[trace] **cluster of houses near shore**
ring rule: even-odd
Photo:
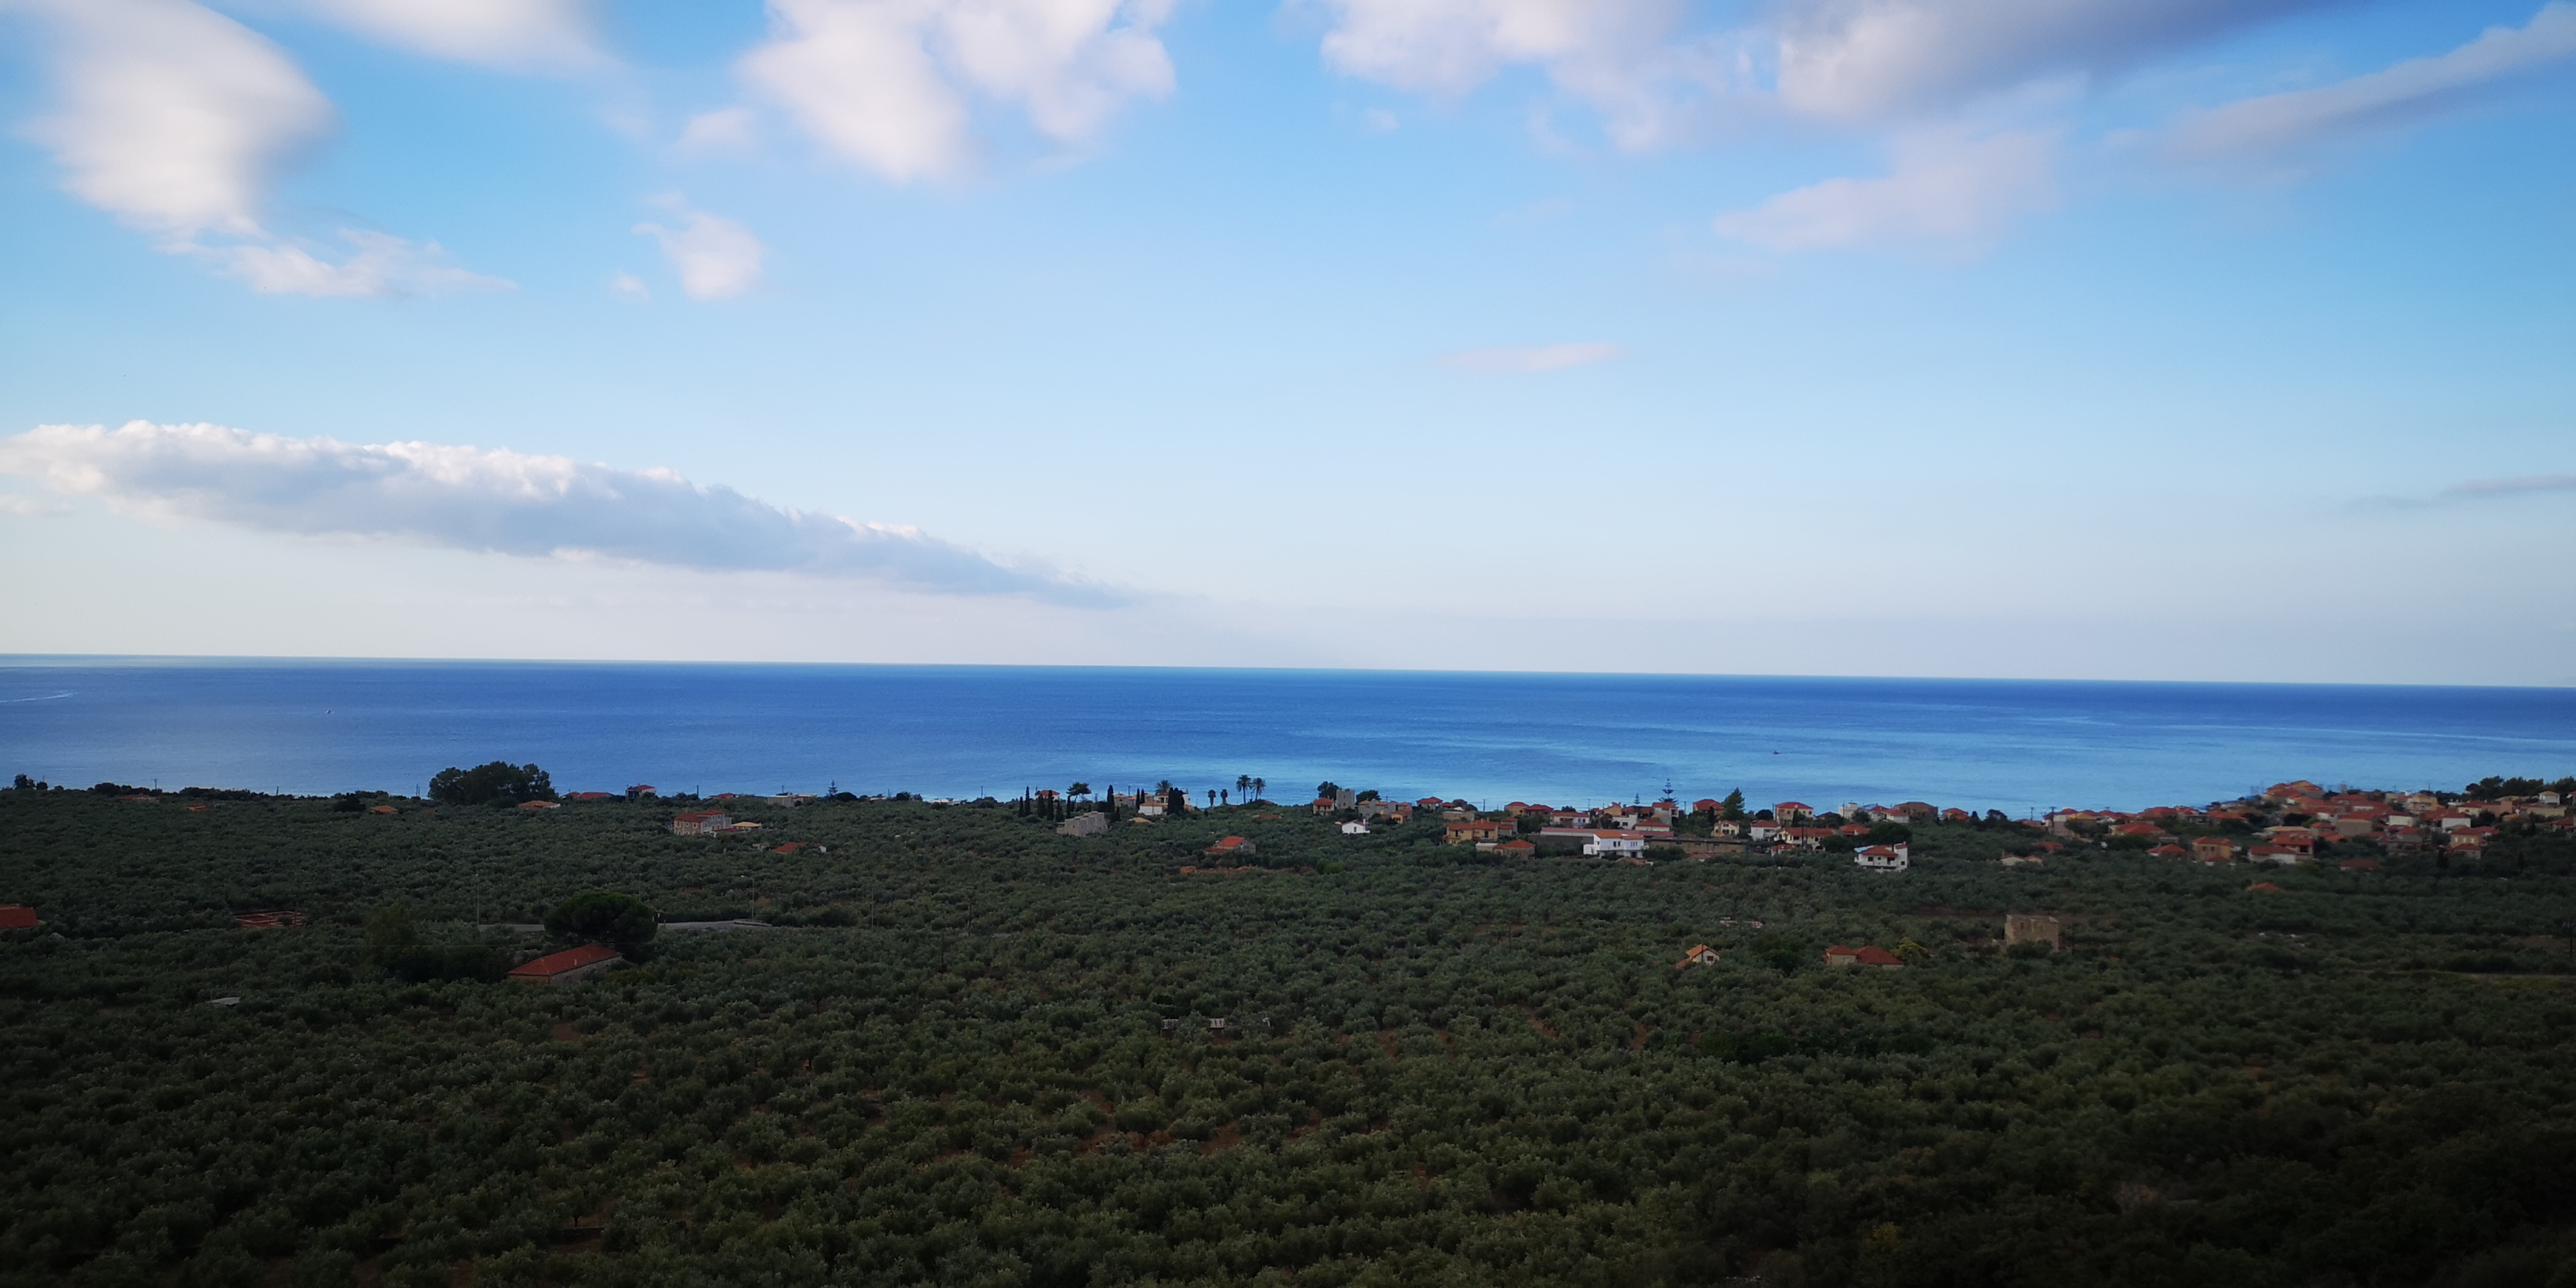
[[[1353,837],[1437,815],[1445,841],[1503,857],[1580,856],[1642,866],[1668,856],[1698,859],[1811,852],[1847,853],[1855,866],[1867,872],[1906,872],[1913,859],[1912,826],[1967,823],[2006,831],[2004,865],[2038,864],[2075,849],[2128,850],[2182,862],[2302,864],[2332,858],[2345,868],[2371,869],[2382,856],[2433,852],[2452,859],[2478,859],[2502,829],[2517,825],[2576,834],[2576,819],[2562,790],[2484,794],[2366,791],[2294,780],[2236,800],[2125,811],[2066,809],[2021,821],[1911,800],[1890,805],[1849,802],[1827,811],[1793,799],[1750,810],[1739,795],[1682,803],[1674,799],[1583,807],[1514,801],[1497,810],[1481,810],[1463,799],[1392,800],[1331,785],[1307,807]],[[1021,807],[1057,820],[1057,832],[1076,836],[1099,835],[1120,819],[1141,823],[1198,810],[1185,793],[1166,788],[1105,797],[1099,806],[1075,806],[1051,791],[1033,793]],[[721,836],[756,832],[761,824],[735,817],[730,802],[792,807],[818,798],[793,794],[736,797],[710,797],[668,823],[680,835]],[[1247,859],[1257,852],[1254,840],[1228,835],[1203,852],[1210,859]],[[629,788],[627,799],[650,797],[651,787]]]
[[[1563,807],[1514,800],[1498,811],[1479,811],[1465,801],[1430,797],[1410,802],[1358,798],[1360,794],[1344,791],[1312,802],[1315,814],[1344,818],[1343,831],[1363,835],[1375,822],[1407,823],[1420,814],[1436,813],[1443,821],[1445,843],[1470,846],[1508,858],[1555,853],[1646,865],[1649,847],[1669,847],[1693,859],[1803,849],[1849,848],[1858,867],[1876,871],[1904,871],[1910,864],[1910,842],[1899,835],[1872,836],[1884,822],[1913,823],[1939,817],[1934,807],[1917,802],[1895,807],[1849,805],[1852,817],[1819,822],[1817,811],[1801,802],[1784,802],[1749,816],[1713,798],[1684,805],[1673,799],[1592,807]]]
[[[2375,854],[2439,853],[2449,858],[2478,859],[2504,825],[2521,824],[2576,834],[2576,816],[2559,790],[2475,799],[2452,793],[2332,790],[2301,779],[2274,785],[2258,795],[2204,806],[2157,806],[2133,812],[2064,809],[2038,819],[2014,820],[1910,800],[1893,805],[1848,803],[1827,812],[1794,800],[1747,813],[1739,798],[1569,807],[1514,801],[1495,811],[1479,811],[1464,800],[1391,801],[1345,790],[1312,801],[1313,813],[1340,819],[1347,834],[1436,812],[1449,845],[1467,845],[1508,858],[1555,853],[1646,865],[1650,849],[1696,859],[1801,852],[1845,852],[1865,872],[1903,872],[1912,864],[1911,826],[1931,824],[1983,824],[2019,834],[2005,845],[2005,865],[2036,864],[2074,847],[2140,850],[2153,857],[2195,862],[2300,864],[2337,856],[2344,868],[2376,868]]]
[[[2304,780],[2274,784],[2258,796],[2206,806],[2158,806],[2134,812],[2059,809],[2041,821],[2052,839],[2037,850],[2042,854],[2075,842],[2138,848],[2155,857],[2214,864],[2242,861],[2288,865],[2315,862],[2345,848],[2339,865],[2353,869],[2377,866],[2369,851],[2392,855],[2434,853],[2450,859],[2478,860],[2506,824],[2576,835],[2576,821],[2562,792],[2548,790],[2476,800],[2447,793],[2328,789]]]

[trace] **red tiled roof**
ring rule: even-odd
[[[511,976],[540,978],[556,975],[618,957],[618,953],[610,947],[594,943],[541,957],[519,966],[510,972]]]
[[[15,904],[0,905],[0,929],[23,929],[37,927],[41,922],[33,908]]]
[[[1857,957],[1859,964],[1871,966],[1903,966],[1903,960],[1890,952],[1874,945],[1867,945],[1858,950]]]

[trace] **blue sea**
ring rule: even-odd
[[[1791,798],[1818,806],[1911,800],[2020,814],[2062,806],[2129,808],[2230,798],[2284,778],[2391,788],[2453,788],[2489,774],[2555,777],[2576,773],[2576,689],[1196,669],[227,660],[0,657],[0,772],[81,786],[103,781],[318,794],[362,788],[416,794],[438,768],[502,759],[545,766],[559,790],[779,791],[1015,796],[1024,787],[1173,783],[1199,793],[1257,775],[1275,800],[1302,800],[1323,780],[1398,796],[1592,803],[1678,793],[1686,800],[1741,788],[1756,805]]]

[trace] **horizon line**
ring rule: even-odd
[[[784,661],[629,658],[476,657],[415,657],[380,655],[329,655],[50,653],[0,653],[0,669],[66,664],[221,665],[656,667],[681,668],[1009,671],[1108,671],[1294,675],[1520,677],[1573,679],[1786,680],[2207,687],[2557,691],[2576,689],[2576,680],[2535,684],[2449,684],[2381,681],[2197,679],[1759,672],[1568,671],[1502,668],[1225,666],[1112,663],[1006,663]]]

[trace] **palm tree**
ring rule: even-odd
[[[1251,780],[1251,788],[1254,799],[1262,799],[1266,793],[1266,780],[1256,777]]]
[[[1248,775],[1238,775],[1235,785],[1235,790],[1238,795],[1245,795],[1249,799],[1248,794],[1251,788],[1252,780]]]

